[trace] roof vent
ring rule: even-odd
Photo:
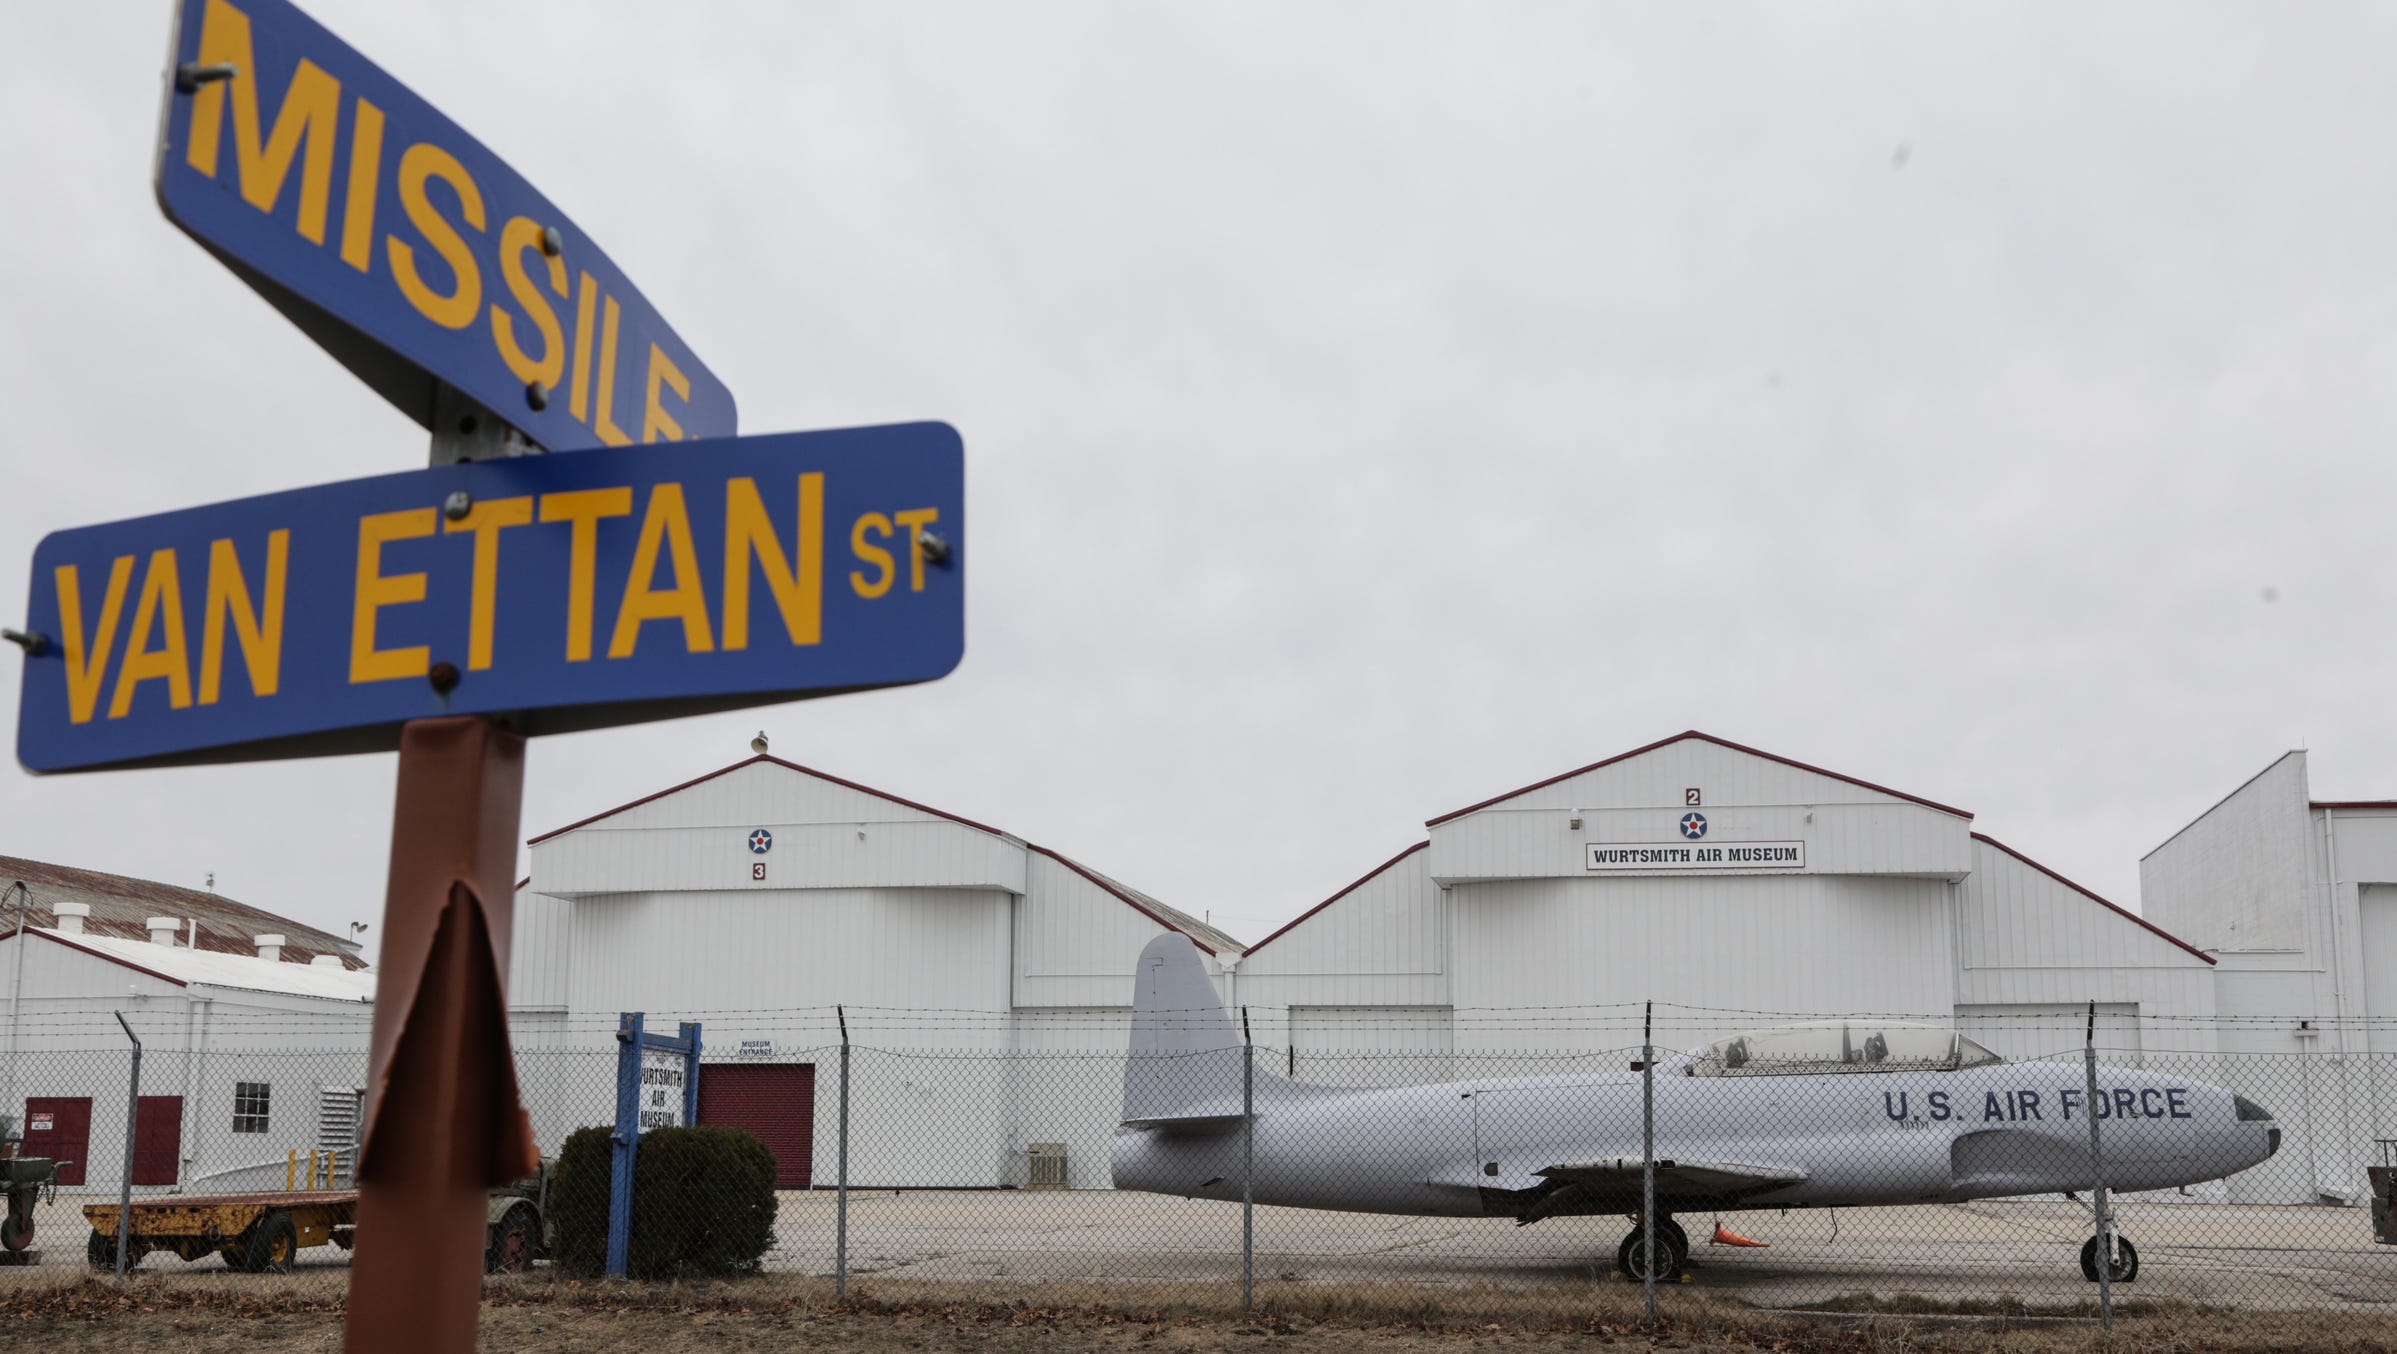
[[[178,918],[154,916],[147,919],[146,926],[153,943],[173,948],[175,941],[175,934],[182,924]]]
[[[63,902],[55,905],[56,929],[63,934],[83,934],[85,921],[90,912],[89,905]]]
[[[287,943],[287,937],[282,934],[262,934],[253,936],[257,957],[271,962],[280,960],[283,946]]]
[[[347,968],[339,955],[322,954],[314,957],[309,961],[310,967],[329,968],[340,970]]]

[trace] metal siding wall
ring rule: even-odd
[[[1358,1086],[1421,1084],[1455,1079],[1453,1016],[1446,1006],[1298,1006],[1289,1011],[1289,1044],[1282,1070],[1305,1082]]]
[[[1058,1142],[1067,1146],[1067,1186],[1076,1189],[1112,1188],[1109,1155],[1121,1109],[1123,1074],[1130,1029],[1129,1008],[1057,1008],[1019,1011],[1015,1020],[1018,1055],[1009,1068],[1004,1121],[1006,1173],[1003,1184],[1025,1184],[1025,1150],[1032,1142]]]
[[[572,903],[525,888],[515,892],[507,994],[509,1009],[562,1009],[570,999],[566,962]]]
[[[1450,1000],[1448,968],[1448,895],[1430,877],[1427,851],[1416,851],[1399,859],[1269,945],[1240,961],[1240,999],[1253,1007],[1313,1004],[1382,1007],[1446,1006]]]
[[[2307,950],[2310,916],[2318,907],[2311,856],[2305,753],[2292,751],[2143,859],[2140,872],[2142,912],[2166,929],[2207,950]]]
[[[573,1008],[585,1014],[645,1009],[654,1023],[707,1011],[742,1011],[835,1006],[958,1008],[998,1012],[1007,1006],[1006,963],[1009,895],[1000,890],[776,889],[760,891],[648,893],[586,897],[573,907]]]
[[[1864,1011],[1935,1014],[1950,1011],[1956,996],[1944,881],[1785,875],[1754,877],[1564,879],[1456,885],[1450,895],[1456,913],[1455,1000],[1456,1009],[1623,1004],[1606,1014],[1614,1028],[1537,1032],[1484,1022],[1457,1030],[1458,1050],[1528,1047],[1535,1039],[1563,1048],[1607,1048],[1638,1044],[1638,1003],[1646,1000],[1719,1010],[1717,1015],[1664,1012],[1657,1039],[1662,1047],[1689,1047],[1729,1031],[1809,1015]]]
[[[1708,842],[1804,840],[1808,874],[1960,876],[1971,867],[1969,821],[1915,805],[1891,801],[1861,804],[1782,803],[1709,805],[1701,810],[1709,820]],[[1432,828],[1429,874],[1444,881],[1587,875],[1585,845],[1592,842],[1681,843],[1677,822],[1686,810],[1677,805],[1622,809],[1582,807],[1583,828],[1570,828],[1571,808],[1523,809],[1510,802]]]
[[[1024,1007],[1128,1007],[1132,998],[1132,970],[1142,948],[1167,928],[1048,856],[1029,853],[1024,895],[1016,907],[1015,963],[1016,977],[1012,1005]],[[1219,996],[1224,985],[1218,976]]]
[[[949,821],[932,814],[773,763],[754,763],[612,815],[592,826],[619,829],[721,827],[755,819],[765,823],[856,823]]]
[[[2207,970],[2204,960],[1988,844],[1974,841],[1973,872],[1959,888],[1963,964],[1968,969],[2044,969],[2107,970],[2140,967]]]
[[[735,889],[890,887],[978,887],[1023,890],[1025,851],[1021,845],[974,828],[943,821],[820,824],[791,820],[741,818],[711,826],[631,830],[595,825],[533,847],[533,877],[542,892],[560,897],[673,889]],[[762,856],[749,850],[746,838],[755,826],[773,833],[772,848]],[[752,880],[752,866],[763,863],[769,875],[762,883]]]

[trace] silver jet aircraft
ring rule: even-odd
[[[2093,1106],[2080,1062],[2006,1062],[1948,1028],[1853,1019],[1757,1031],[1656,1062],[1655,1253],[1637,1225],[1617,1250],[1617,1266],[1634,1277],[1677,1278],[1690,1249],[1674,1213],[1919,1204],[2091,1189],[2089,1114],[2101,1120],[2103,1181],[2110,1191],[2166,1189],[2219,1178],[2260,1163],[2278,1150],[2282,1133],[2263,1108],[2220,1087],[2172,1074],[2100,1066]],[[1561,1215],[1638,1215],[1642,1198],[1642,1086],[1638,1070],[1391,1087],[1306,1085],[1254,1068],[1251,1186],[1257,1204],[1425,1216],[1506,1216],[1524,1225]],[[1123,1105],[1110,1163],[1117,1188],[1237,1202],[1243,1195],[1243,1045],[1188,938],[1170,933],[1149,943],[1139,960]],[[2110,1228],[2109,1278],[2136,1277],[2136,1248]],[[2096,1235],[2081,1253],[2084,1276],[2098,1277]]]

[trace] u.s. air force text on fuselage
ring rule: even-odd
[[[937,678],[962,657],[963,445],[946,424],[915,424],[695,443],[668,453],[643,447],[497,460],[356,480],[49,535],[35,551],[29,626],[45,640],[27,660],[18,758],[34,771],[391,748],[401,721],[442,714],[511,714],[538,734]]]
[[[737,432],[734,398],[632,283],[564,213],[461,127],[284,0],[182,0],[175,32],[176,75],[166,90],[156,184],[161,209],[377,390],[422,423],[432,418],[431,380],[453,386],[552,450],[730,436]]]

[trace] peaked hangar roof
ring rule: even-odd
[[[928,805],[767,754],[761,753],[531,838],[527,845],[536,845],[720,777],[762,763],[804,775],[1002,838],[1061,864],[1111,896],[1168,929],[1182,933],[1211,955],[1240,954],[1244,947],[1235,937],[1052,849],[1034,844],[1005,831]],[[529,877],[517,887],[537,887]]]
[[[67,934],[47,927],[28,929],[25,937],[53,942],[182,987],[198,986],[372,1004],[378,976],[371,970],[339,968],[159,944],[150,941],[87,933]],[[0,945],[14,940],[13,933],[0,934]]]
[[[257,934],[284,934],[284,957],[302,964],[320,955],[339,955],[348,969],[364,968],[356,945],[300,922],[237,901],[214,892],[0,854],[0,889],[14,881],[24,882],[30,898],[27,928],[56,927],[58,903],[79,903],[91,908],[82,935],[120,938],[149,946],[146,922],[149,917],[171,915],[184,923],[196,922],[199,950],[254,958]],[[0,927],[13,931],[15,907],[0,904]]]
[[[1968,819],[1970,813],[1866,781],[1692,730],[1640,747],[1429,820],[1425,826],[1436,826],[1519,795],[1683,741],[1694,739],[1831,778]],[[2213,966],[2218,960],[2144,918],[2108,900],[1994,838],[1976,831],[1970,836]],[[1428,840],[1416,842],[1253,944],[1245,953],[1253,955],[1430,844]],[[2397,802],[2337,806],[2342,807],[2397,807]]]
[[[1426,827],[1436,826],[1536,790],[1685,741],[1694,740],[1819,775],[1965,819],[1972,819],[1973,813],[1908,793],[1695,730],[1690,730],[1533,783],[1427,820]]]

